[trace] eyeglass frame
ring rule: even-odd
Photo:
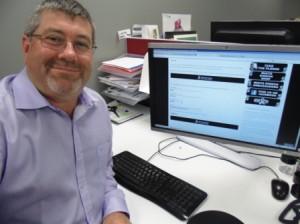
[[[58,51],[63,51],[66,47],[68,42],[66,38],[61,38],[62,43],[57,43],[57,45],[55,45],[54,40],[51,44],[49,39],[47,43],[47,37],[49,37],[49,35],[47,34],[40,34],[34,33],[32,34],[26,35],[30,38],[34,38],[32,37],[38,38],[41,42],[42,46],[47,48],[50,49]],[[74,50],[77,54],[82,55],[92,52],[93,54],[98,47],[95,45],[87,46],[87,49],[83,51],[82,51],[77,47],[76,42],[71,42]]]

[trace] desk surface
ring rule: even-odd
[[[279,201],[273,198],[271,194],[271,180],[276,177],[268,169],[263,169],[253,172],[240,168],[227,162],[206,157],[199,157],[185,161],[181,161],[164,157],[160,155],[156,155],[150,162],[168,172],[192,184],[208,193],[208,197],[199,207],[195,213],[208,210],[220,210],[234,215],[246,224],[279,224],[278,217],[281,212],[294,198],[290,195],[288,199],[284,201]],[[113,148],[114,154],[127,150],[145,159],[149,159],[151,155],[157,151],[158,143],[167,138],[175,136],[170,134],[150,130],[150,115],[147,113],[142,116],[127,122],[120,125],[113,125],[114,136],[113,139]],[[181,224],[187,222],[179,220],[155,204],[121,187],[124,190],[130,212],[132,222],[138,224]],[[198,149],[191,148],[183,143],[176,143],[165,150],[166,153],[180,157],[185,157],[199,153]],[[282,179],[284,179],[291,184],[292,178],[281,173],[278,169],[279,159],[268,158],[262,157],[261,159],[265,165],[272,167]]]

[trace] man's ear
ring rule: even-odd
[[[22,38],[22,48],[24,56],[26,54],[27,54],[30,48],[30,37],[28,37],[28,36],[24,34]]]

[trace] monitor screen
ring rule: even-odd
[[[269,21],[211,21],[211,41],[224,42],[242,43],[257,44],[273,44],[296,45],[300,45],[300,21],[288,20],[282,20],[274,21]]]
[[[299,98],[300,82],[300,47],[292,46],[229,44],[214,43],[208,44],[198,43],[194,44],[172,43],[152,43],[149,47],[150,106],[151,118],[151,126],[153,130],[172,132],[178,135],[189,135],[209,139],[216,141],[253,146],[257,148],[276,150],[280,152],[284,151],[288,154],[299,156],[299,148],[298,144],[300,136],[299,126],[300,122]]]

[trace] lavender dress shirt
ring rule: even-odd
[[[63,111],[54,107],[42,96],[29,79],[25,68],[19,74],[9,75],[3,78],[0,83],[0,223],[11,224],[86,224],[100,224],[104,216],[115,211],[120,211],[128,213],[123,193],[119,190],[113,177],[112,166],[112,130],[105,102],[96,92],[85,87],[80,96],[80,101],[76,108],[72,119]]]

